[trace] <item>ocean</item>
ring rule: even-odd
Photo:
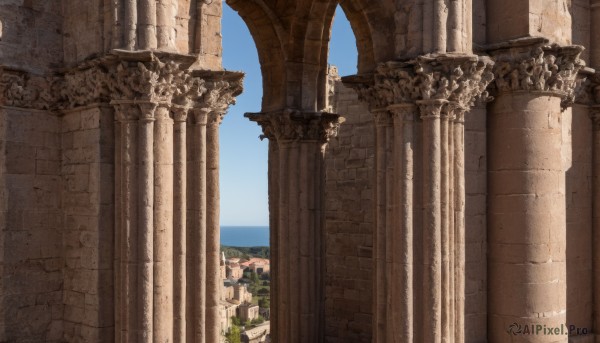
[[[244,247],[265,246],[269,246],[269,227],[265,226],[221,226],[221,244],[227,246]]]

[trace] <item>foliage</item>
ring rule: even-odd
[[[242,324],[240,318],[239,318],[236,316],[232,316],[231,319],[233,325],[236,326],[241,326]]]
[[[241,258],[249,259],[255,257],[259,258],[263,258],[270,259],[270,247],[239,247],[221,246],[221,251],[225,253],[226,258],[236,257]]]
[[[264,308],[270,308],[270,300],[267,298],[261,298],[263,299],[259,299],[258,302],[259,307]]]
[[[241,343],[241,332],[240,327],[236,325],[232,325],[232,326],[225,336],[226,340],[227,343]]]
[[[251,323],[253,325],[258,325],[264,323],[265,321],[264,317],[260,316],[258,316],[258,317],[252,320]]]
[[[268,288],[260,288],[257,293],[260,296],[264,296],[269,295],[270,292]]]

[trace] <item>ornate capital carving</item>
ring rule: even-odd
[[[492,67],[494,62],[485,56],[446,54],[433,54],[419,57],[406,62],[398,62],[394,61],[380,64],[371,79],[362,77],[354,78],[344,78],[344,82],[356,90],[361,100],[369,102],[372,108],[386,108],[391,105],[397,104],[410,103],[427,100],[442,100],[455,102],[466,108],[473,106],[474,102],[480,98],[488,96],[486,89],[488,85],[493,79]]]
[[[490,51],[496,62],[494,69],[495,80],[494,85],[495,91],[499,93],[520,91],[535,92],[547,92],[563,98],[563,108],[571,105],[574,101],[577,82],[577,76],[580,70],[585,67],[585,62],[579,58],[583,50],[583,46],[560,46],[555,44],[549,45],[546,41],[538,39],[530,39],[511,42]]]
[[[336,136],[338,132],[340,123],[344,120],[339,115],[325,112],[316,112],[308,113],[287,109],[280,112],[252,113],[247,113],[245,116],[259,125],[263,128],[263,134],[262,138],[279,141],[317,141],[323,143],[327,143],[331,138]]]
[[[195,108],[191,110],[192,117],[193,119],[193,123],[197,125],[207,125],[209,114],[209,110],[205,108]]]
[[[392,125],[392,116],[390,112],[386,109],[378,109],[372,111],[374,118],[375,125],[378,127],[388,127]]]
[[[177,105],[173,105],[171,109],[171,110],[173,114],[173,118],[175,122],[186,122],[188,118],[188,112],[191,110],[187,107]]]
[[[51,109],[56,100],[56,90],[59,88],[56,84],[56,79],[51,76],[46,77],[34,75],[20,71],[14,70],[9,70],[0,68],[0,105],[46,110]]]
[[[228,106],[235,102],[235,97],[242,92],[243,73],[223,71],[194,71],[175,59],[164,63],[151,52],[148,56],[140,56],[136,61],[130,56],[110,55],[86,62],[74,69],[47,76],[35,76],[28,73],[11,70],[0,69],[0,105],[49,110],[63,110],[98,103],[107,103],[111,101],[127,101],[148,102],[158,104],[175,104],[185,107],[206,107],[218,112],[226,112]]]
[[[417,111],[418,110],[416,105],[408,103],[409,104],[402,104],[392,105],[387,108],[391,113],[395,123],[399,123],[407,121],[414,121],[416,117]]]
[[[448,105],[448,100],[434,99],[436,100],[421,100],[416,102],[419,107],[420,111],[420,116],[422,120],[437,119],[441,118],[443,113],[447,113],[446,109]]]

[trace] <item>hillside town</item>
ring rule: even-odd
[[[270,259],[254,257],[246,258],[232,257],[226,258],[222,252],[221,267],[221,274],[223,281],[223,286],[221,294],[221,330],[223,343],[249,343],[270,342]]]

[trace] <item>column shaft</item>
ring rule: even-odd
[[[154,305],[153,301],[154,287],[154,215],[153,211],[154,187],[154,118],[155,104],[145,104],[141,106],[141,115],[138,130],[139,134],[138,139],[139,177],[138,184],[139,200],[137,204],[139,220],[138,225],[138,249],[139,269],[138,273],[139,283],[138,288],[139,342],[153,343],[153,323]]]
[[[289,337],[291,312],[290,303],[291,296],[289,275],[290,257],[289,239],[290,235],[289,223],[289,195],[290,193],[288,180],[289,172],[290,146],[288,142],[282,142],[278,141],[279,149],[279,173],[278,177],[279,187],[279,196],[278,221],[279,235],[278,250],[286,253],[280,254],[280,266],[278,278],[278,286],[280,291],[278,295],[280,301],[278,304],[277,320],[279,325],[277,328],[278,332],[276,333],[281,341],[287,341],[287,337]]]
[[[449,238],[451,226],[449,220],[449,193],[450,189],[449,168],[449,157],[450,153],[449,148],[449,116],[446,109],[441,117],[440,126],[440,156],[441,176],[440,183],[441,231],[441,275],[442,307],[442,341],[449,342],[450,332],[450,323],[453,319],[453,315],[450,311],[450,276],[451,272],[450,265],[450,255],[451,243]]]
[[[123,34],[123,47],[128,50],[133,50],[136,48],[137,26],[138,15],[137,14],[137,5],[136,0],[124,0],[122,19],[123,23],[122,25],[123,29],[122,36]]]
[[[173,152],[173,121],[170,117],[169,109],[161,105],[156,111],[154,146],[154,254],[154,342],[173,342],[174,316],[173,297],[174,293],[173,246],[174,233],[173,229],[174,193],[174,182],[173,173],[174,169]]]
[[[389,342],[413,342],[414,321],[413,304],[414,293],[413,286],[413,257],[414,253],[413,246],[413,198],[414,154],[413,150],[414,138],[414,117],[416,113],[416,107],[411,104],[393,106],[391,110],[394,116],[394,170],[398,171],[393,182],[396,213],[392,235],[389,240],[393,241],[393,264],[392,277],[388,279],[388,287],[391,291],[391,298],[393,318],[392,329],[393,335]]]
[[[279,183],[277,178],[279,174],[279,147],[277,142],[273,140],[269,140],[268,165],[268,185],[269,201],[270,245],[271,256],[270,267],[271,281],[270,322],[272,328],[278,328],[279,324],[278,307],[280,294],[279,281],[278,277],[279,273],[280,258],[279,253],[279,228],[278,224],[279,212]],[[273,342],[278,342],[278,330],[272,330],[271,335]]]
[[[157,38],[156,34],[157,18],[156,0],[138,0],[138,38],[137,47],[142,50],[155,49],[157,48]]]
[[[158,0],[156,12],[157,20],[156,34],[157,36],[157,45],[159,49],[176,50],[175,41],[176,20],[178,4],[177,0]]]
[[[221,334],[220,331],[220,315],[219,306],[223,283],[220,272],[220,228],[219,223],[220,207],[219,184],[219,127],[221,120],[222,114],[218,113],[211,113],[207,129],[206,142],[207,150],[206,154],[207,180],[207,201],[206,247],[207,269],[206,306],[206,342],[219,342]]]
[[[455,342],[464,342],[465,338],[464,334],[465,320],[465,280],[466,278],[465,267],[465,165],[464,117],[464,111],[458,108],[455,113],[456,118],[452,124],[453,170],[453,175],[452,179],[454,183],[451,201],[453,205],[452,215],[454,224],[453,229],[453,234],[451,238],[454,248],[451,260],[454,265],[452,276],[455,276],[451,285],[453,287],[453,312],[455,316],[454,328],[451,332],[455,332]]]
[[[174,336],[173,341],[176,343],[187,343],[186,336],[186,313],[187,293],[186,291],[187,281],[187,202],[187,127],[186,123],[187,117],[187,109],[180,108],[175,110],[174,145],[174,206],[173,204],[174,216],[173,226],[174,234],[174,303]]]
[[[532,342],[532,336],[523,335],[509,336],[510,325],[545,325],[549,327],[560,327],[566,321],[566,273],[565,259],[566,239],[564,173],[561,158],[561,98],[543,93],[516,92],[499,94],[491,108],[489,128],[489,196],[488,200],[489,260],[489,338],[491,343],[504,342],[511,338],[515,342]],[[567,342],[567,335],[539,335],[535,336],[535,342]]]
[[[442,104],[420,103],[423,125],[423,245],[423,263],[424,267],[423,276],[424,297],[423,318],[424,342],[441,343],[442,335],[442,279],[441,230],[442,226],[441,219],[441,198],[440,194],[441,184],[441,151],[440,112]]]
[[[193,190],[194,204],[194,213],[193,224],[190,231],[190,236],[193,237],[192,245],[194,248],[194,279],[195,287],[191,287],[191,291],[193,295],[194,309],[194,319],[192,324],[194,333],[195,343],[206,343],[206,304],[207,264],[206,257],[207,205],[207,148],[206,144],[207,140],[207,113],[202,110],[195,110],[195,121],[193,139],[193,145],[195,146],[194,167],[194,183],[195,189]]]

